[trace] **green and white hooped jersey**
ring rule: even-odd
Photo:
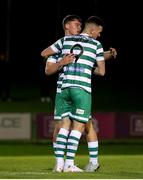
[[[61,53],[62,58],[65,54],[69,54],[72,47],[77,44],[83,47],[83,52],[80,56],[76,62],[69,64],[64,67],[64,75],[62,83],[62,89],[69,87],[78,87],[83,89],[90,93],[91,93],[91,77],[92,69],[94,65],[95,61],[100,61],[104,60],[104,57],[103,48],[100,42],[90,37],[86,34],[81,34],[79,35],[65,36],[54,43],[51,47],[56,53]],[[80,53],[80,49],[78,47],[73,50],[73,53],[76,55]]]
[[[57,93],[61,93],[62,81],[63,81],[64,73],[63,72],[59,72],[57,84],[57,87],[56,91]],[[56,63],[61,60],[61,58],[59,54],[58,54],[48,57],[47,61],[49,62]]]

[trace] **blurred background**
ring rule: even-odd
[[[70,1],[64,0],[55,0],[51,1],[45,0],[19,0],[0,0],[0,129],[1,127],[0,139],[46,139],[51,138],[53,123],[53,118],[54,102],[56,87],[57,74],[47,77],[44,75],[44,62],[40,55],[41,51],[56,40],[64,35],[62,27],[62,21],[65,16],[69,14],[77,14],[85,21],[89,16],[94,15],[100,16],[105,21],[105,27],[100,39],[105,51],[112,47],[116,48],[118,55],[116,59],[112,59],[106,63],[106,73],[105,77],[93,77],[93,103],[92,110],[95,122],[95,126],[98,130],[100,139],[125,138],[142,138],[143,134],[143,111],[142,62],[141,46],[139,42],[141,38],[141,14],[139,2],[130,2],[125,4],[121,1],[116,1],[110,0],[106,1],[100,0],[80,1],[74,0]],[[7,127],[12,128],[7,131]],[[18,133],[15,131],[19,127]],[[15,135],[11,135],[15,132]]]

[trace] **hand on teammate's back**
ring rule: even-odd
[[[62,59],[60,62],[61,66],[69,64],[73,62],[75,58],[74,54],[70,53],[71,54],[66,54]]]

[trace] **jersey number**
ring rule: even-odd
[[[75,54],[75,64],[79,58],[83,53],[83,47],[79,44],[75,44],[75,46],[74,44],[70,50],[70,53],[73,53],[73,49],[74,51],[76,49],[77,51],[77,47],[80,51],[79,54]]]

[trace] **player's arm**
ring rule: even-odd
[[[41,56],[45,58],[47,58],[47,57],[52,55],[56,53],[51,47],[49,47],[45,49],[41,52]]]
[[[97,61],[97,66],[94,71],[94,74],[101,76],[104,76],[105,74],[105,60],[101,60],[103,61]]]
[[[74,58],[75,58],[73,54],[68,54],[64,56],[60,61],[55,63],[51,62],[46,61],[48,62],[46,62],[45,71],[46,75],[50,75],[55,73],[63,67],[63,66],[73,62]]]
[[[111,59],[112,58],[116,58],[117,54],[117,52],[115,48],[110,48],[109,51],[105,51],[104,54],[104,59],[107,60]]]
[[[48,75],[54,74],[55,73],[59,70],[61,66],[59,62],[55,63],[50,62],[46,62],[45,70],[45,74]]]
[[[105,75],[105,61],[103,48],[101,43],[99,41],[97,45],[96,57],[96,61],[97,67],[95,68],[93,73],[96,75],[103,76]]]
[[[64,37],[58,40],[50,46],[45,49],[41,52],[41,56],[45,58],[46,58],[52,55],[59,53],[61,53],[63,45]]]

